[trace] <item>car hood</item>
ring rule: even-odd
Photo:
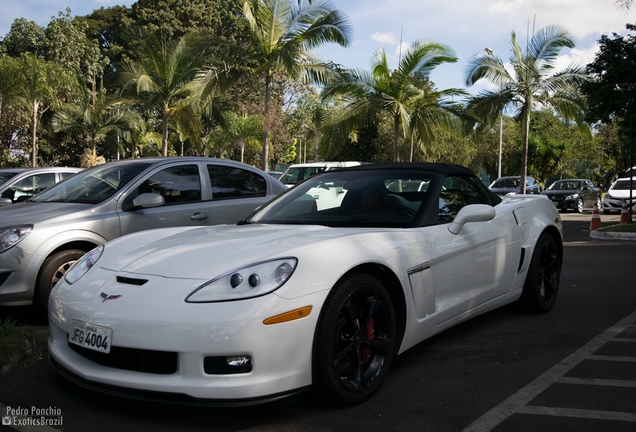
[[[117,248],[127,252],[108,258],[100,267],[113,271],[158,276],[170,278],[203,279],[209,278],[211,273],[228,272],[240,266],[267,259],[295,255],[301,247],[304,253],[311,249],[311,244],[337,237],[342,237],[365,231],[365,229],[335,228],[313,225],[294,226],[256,224],[258,225],[226,225],[189,229],[139,245],[138,238],[134,237],[127,240],[125,236],[117,242]],[[163,230],[154,230],[153,239],[161,235]]]
[[[578,190],[546,190],[542,192],[542,194],[552,196],[566,196],[575,194],[579,194],[581,192]]]
[[[43,202],[25,202],[1,207],[0,208],[0,224],[5,227],[17,225],[32,224],[37,224],[46,221],[50,221],[60,217],[72,219],[76,213],[94,208],[92,204],[65,203]]]

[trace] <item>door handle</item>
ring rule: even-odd
[[[199,212],[192,214],[190,217],[191,220],[203,220],[208,218],[207,214]]]

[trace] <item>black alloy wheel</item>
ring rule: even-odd
[[[559,289],[561,265],[561,256],[555,239],[549,234],[543,233],[537,240],[520,300],[525,309],[534,313],[545,313],[552,309],[556,301]]]
[[[389,369],[396,351],[396,327],[394,311],[390,297],[383,285],[374,277],[367,274],[353,274],[337,283],[325,302],[319,319],[315,342],[313,381],[314,387],[318,394],[328,401],[347,405],[359,403],[371,397],[378,388]]]

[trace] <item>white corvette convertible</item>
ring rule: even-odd
[[[53,290],[49,304],[51,362],[60,373],[82,386],[112,394],[167,402],[199,404],[256,404],[312,389],[329,400],[348,405],[366,400],[377,390],[387,373],[395,356],[448,327],[516,300],[528,310],[540,313],[551,309],[557,298],[562,257],[562,224],[554,205],[542,195],[494,196],[469,169],[454,165],[413,163],[368,165],[325,172],[285,192],[236,225],[173,228],[145,231],[123,237],[96,248],[77,261]]]

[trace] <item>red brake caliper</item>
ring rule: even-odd
[[[371,318],[366,326],[362,330],[362,337],[368,340],[374,340],[375,338],[374,324],[374,320],[375,319]],[[372,353],[372,349],[366,346],[361,348],[361,363],[363,364],[367,362],[370,357]],[[359,318],[363,318],[367,310],[362,306],[359,311]]]

